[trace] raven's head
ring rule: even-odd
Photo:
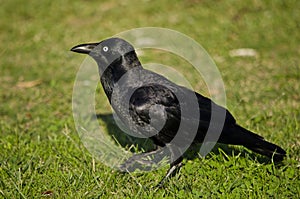
[[[117,67],[118,69],[127,70],[136,66],[135,64],[140,65],[133,46],[125,40],[118,38],[110,38],[97,43],[91,43],[81,44],[76,46],[71,49],[71,51],[84,54],[87,54],[93,58],[97,63],[101,74],[105,71],[107,67],[112,66],[113,68]]]

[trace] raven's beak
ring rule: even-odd
[[[71,51],[84,54],[88,54],[98,45],[100,44],[98,43],[89,43],[85,44],[82,44],[75,46],[71,49]]]

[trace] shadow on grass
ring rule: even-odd
[[[132,152],[145,152],[150,151],[156,149],[156,147],[150,138],[137,138],[129,135],[125,133],[119,128],[114,119],[112,114],[96,114],[97,118],[104,122],[107,125],[108,133],[114,139],[117,144],[119,144],[123,147]],[[237,156],[245,158],[249,158],[257,161],[262,164],[269,164],[273,162],[269,158],[250,152],[244,148],[222,144],[216,144],[212,151],[206,156],[209,157],[213,155],[213,154],[218,155],[224,155],[228,157],[235,157]],[[191,146],[189,150],[184,155],[185,158],[189,160],[193,160],[200,157],[199,152],[202,144],[196,144]]]
[[[128,149],[132,152],[144,152],[154,150],[156,147],[150,138],[138,138],[127,134],[120,129],[116,123],[114,119],[112,114],[98,114],[95,116],[106,124],[108,133],[113,139],[116,143],[121,145],[124,148]]]

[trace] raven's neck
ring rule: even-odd
[[[133,51],[131,51],[122,56],[121,56],[119,60],[114,62],[109,66],[106,69],[101,76],[100,80],[104,90],[109,100],[109,102],[111,102],[111,98],[114,87],[114,86],[126,72],[134,68],[142,68],[142,66],[138,59],[137,54]]]

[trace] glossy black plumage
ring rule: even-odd
[[[178,146],[178,148],[187,143],[201,143],[206,134],[211,121],[212,107],[217,115],[215,121],[219,121],[223,127],[218,142],[226,144],[241,145],[246,147],[258,153],[274,159],[276,161],[280,161],[284,158],[286,153],[281,147],[266,141],[262,137],[251,132],[238,125],[233,117],[228,110],[216,104],[209,99],[193,91],[181,86],[175,84],[164,77],[151,71],[144,69],[139,61],[134,49],[129,43],[124,40],[117,38],[111,38],[98,43],[83,44],[73,47],[71,50],[75,52],[87,54],[94,58],[98,65],[101,83],[110,103],[117,115],[125,126],[131,131],[137,135],[143,137],[151,137],[156,145],[163,147],[172,142],[171,156]],[[197,131],[195,135],[190,135],[188,127],[183,131],[179,141],[172,140],[176,135],[181,122],[186,122],[192,126],[197,126]],[[180,153],[179,157],[173,158],[168,176],[175,170],[172,166],[180,164],[182,158]],[[143,155],[139,155],[126,162],[124,168],[129,167],[131,162],[143,157]],[[199,114],[186,114],[181,111],[183,107],[191,113],[196,109]],[[194,103],[194,107],[190,105]],[[192,101],[196,101],[196,104]]]

